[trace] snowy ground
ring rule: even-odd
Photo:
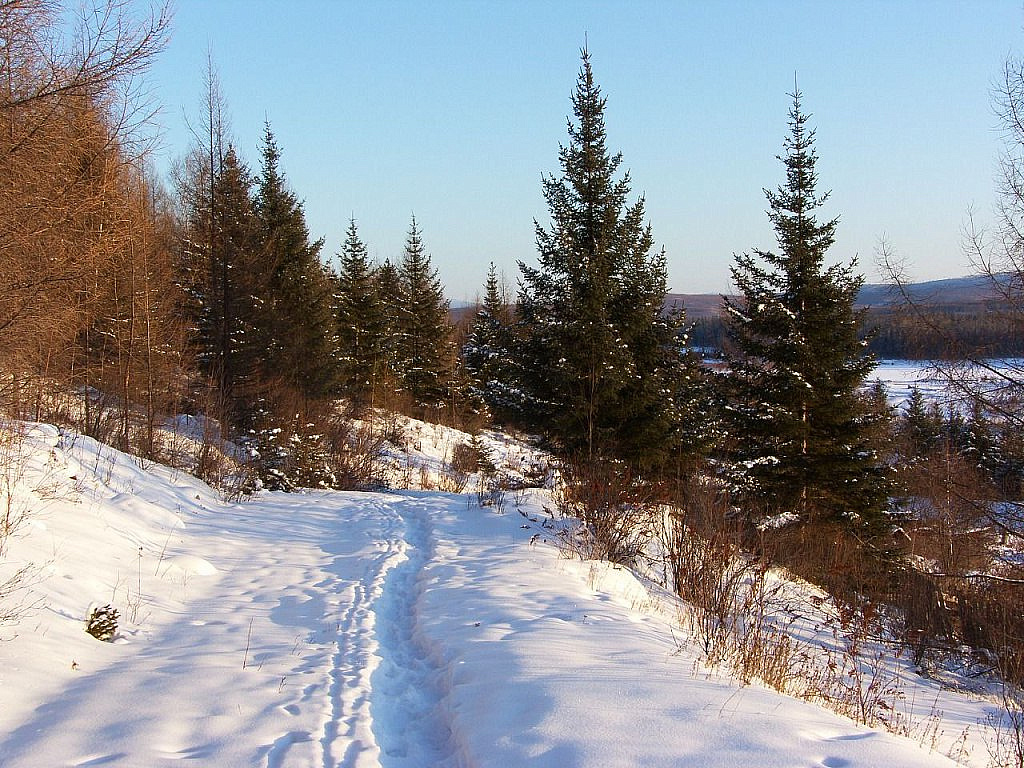
[[[881,380],[886,386],[892,405],[902,406],[910,396],[912,389],[917,388],[927,401],[934,401],[944,405],[950,403],[950,390],[947,379],[937,370],[934,363],[926,361],[882,359],[869,377],[870,381]],[[956,372],[956,376],[964,376],[971,377],[979,388],[993,390],[997,383],[991,371],[980,370],[963,364]],[[1022,368],[1022,361],[1018,359],[994,360],[990,363],[996,371],[1008,371],[1012,379],[1019,380]]]
[[[928,362],[907,360],[880,360],[869,377],[871,381],[881,380],[886,386],[890,401],[895,405],[902,405],[909,397],[912,389],[916,388],[929,400],[943,400],[947,384],[937,375]]]
[[[195,479],[162,467],[147,466],[82,437],[71,438],[48,426],[33,426],[7,479],[14,488],[10,518],[21,522],[0,565],[0,584],[15,567],[32,564],[25,588],[6,600],[21,602],[20,622],[0,627],[0,766],[171,766],[185,759],[202,766],[491,766],[495,768],[599,766],[806,766],[810,768],[953,765],[944,754],[968,731],[962,758],[979,767],[987,764],[982,724],[993,703],[953,694],[926,680],[906,681],[904,702],[920,718],[908,738],[862,727],[839,715],[706,668],[679,623],[680,606],[620,569],[562,558],[542,526],[544,491],[509,501],[503,514],[478,505],[476,495],[437,492],[265,494],[243,503],[227,503]],[[122,623],[114,642],[99,642],[83,630],[90,606],[110,603],[119,609]],[[439,455],[451,446],[435,428],[419,425],[418,456]]]

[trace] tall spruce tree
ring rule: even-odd
[[[448,317],[449,306],[438,276],[424,247],[420,230],[413,216],[399,271],[403,301],[398,318],[399,370],[403,386],[418,409],[435,409],[445,406],[452,378],[452,329]]]
[[[483,299],[475,316],[466,341],[462,349],[462,358],[469,380],[469,395],[485,403],[494,418],[502,421],[509,416],[516,400],[514,387],[510,385],[515,378],[513,368],[515,364],[512,352],[512,311],[501,284],[493,261],[489,268]]]
[[[593,77],[589,53],[585,48],[572,102],[575,119],[568,124],[569,144],[560,148],[561,176],[547,175],[542,184],[551,219],[550,228],[535,222],[539,265],[533,268],[520,262],[521,282],[518,300],[520,345],[516,353],[524,369],[518,385],[523,395],[518,405],[520,419],[554,439],[566,452],[589,459],[622,458],[641,470],[659,464],[671,452],[675,410],[673,382],[680,376],[684,362],[679,324],[663,317],[666,280],[664,253],[651,253],[654,238],[644,219],[644,199],[629,205],[630,180],[628,172],[616,178],[622,157],[607,150],[604,112],[606,101]]]
[[[262,166],[256,198],[264,264],[268,274],[267,294],[264,298],[266,317],[265,336],[268,374],[303,396],[317,398],[325,396],[335,388],[337,378],[336,329],[332,306],[331,278],[318,256],[324,241],[310,242],[302,204],[288,187],[279,165],[280,153],[268,122],[262,140]]]
[[[260,377],[259,309],[256,298],[261,290],[261,278],[255,259],[257,248],[257,224],[252,201],[252,181],[249,171],[238,157],[233,147],[229,147],[212,188],[212,209],[214,226],[211,239],[213,245],[210,255],[210,292],[202,304],[201,341],[208,372],[219,381],[222,394],[236,416],[244,412]]]
[[[740,488],[767,513],[796,513],[802,521],[832,520],[863,534],[882,531],[888,488],[885,471],[872,444],[871,416],[861,389],[875,362],[859,336],[862,314],[853,307],[864,278],[854,272],[856,264],[825,266],[825,257],[835,238],[837,219],[820,222],[816,214],[829,196],[816,194],[814,131],[808,128],[799,90],[794,91],[788,130],[783,161],[787,180],[774,191],[765,190],[779,252],[757,250],[737,256],[731,272],[738,296],[726,299],[731,430],[736,447],[732,465]]]
[[[355,220],[351,219],[341,254],[335,301],[341,373],[340,391],[357,408],[374,405],[374,395],[378,379],[383,372],[385,341],[387,332],[385,315],[378,289],[376,272],[368,257],[366,246],[360,239]]]
[[[383,366],[378,378],[384,387],[382,394],[385,395],[384,408],[393,398],[402,392],[401,380],[402,360],[404,345],[401,323],[406,301],[404,288],[399,268],[388,259],[377,267],[375,278],[375,287],[378,301],[382,311],[384,336],[382,348]]]

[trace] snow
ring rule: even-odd
[[[890,403],[901,406],[909,399],[912,389],[916,388],[929,401],[944,401],[948,385],[945,380],[936,374],[930,362],[922,361],[885,359],[880,361],[869,377],[871,381],[880,380],[886,385]]]
[[[969,763],[986,765],[981,733],[992,702],[951,693],[904,670],[907,708],[943,712],[942,738],[925,738],[923,727],[907,738],[857,725],[845,717],[707,667],[685,628],[685,606],[621,567],[564,559],[549,533],[546,490],[519,493],[503,514],[478,504],[478,494],[433,491],[265,493],[241,503],[228,502],[196,479],[44,425],[27,425],[11,504],[22,520],[0,565],[0,583],[19,566],[31,565],[31,575],[17,595],[23,615],[17,624],[0,625],[0,764],[5,768],[48,766],[171,766],[182,760],[209,766],[557,767],[698,766],[953,766],[944,753],[966,727],[971,733]],[[411,421],[406,430],[416,445],[408,461],[424,461],[420,477],[429,479],[459,434]],[[119,610],[122,623],[113,642],[100,642],[83,631],[89,608],[110,603]],[[496,460],[530,463],[527,450],[489,436]]]
[[[891,405],[901,406],[909,399],[912,389],[917,389],[927,401],[948,404],[956,395],[951,390],[948,378],[940,373],[943,368],[954,380],[962,378],[985,390],[994,391],[998,383],[993,374],[1000,371],[1020,371],[1021,360],[1008,358],[986,361],[986,365],[991,366],[991,370],[968,364],[958,363],[954,368],[949,363],[944,364],[925,361],[886,359],[880,360],[869,376],[870,381],[880,380],[886,387]],[[1015,380],[1020,378],[1015,373],[1011,378]]]

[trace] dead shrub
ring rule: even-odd
[[[461,494],[466,488],[472,475],[480,470],[482,459],[480,451],[474,446],[473,442],[458,442],[452,448],[450,457],[442,464],[439,481],[442,490],[449,492]]]
[[[964,642],[988,655],[995,670],[1009,685],[1024,686],[1024,615],[1021,611],[1021,596],[1022,588],[1020,584],[982,579],[962,580],[956,594],[957,615]]]
[[[895,631],[910,651],[915,664],[921,666],[934,652],[947,648],[951,643],[954,632],[952,616],[948,602],[936,578],[932,575],[905,568],[896,573],[895,588],[889,598],[890,604],[895,608],[898,624]]]
[[[384,486],[384,470],[383,465],[388,428],[387,424],[379,424],[371,418],[364,421],[354,421],[339,413],[333,417],[325,427],[325,436],[330,463],[334,474],[336,488],[350,490],[378,489]]]
[[[841,601],[857,605],[865,598],[878,599],[892,592],[892,563],[887,560],[889,553],[870,548],[850,530],[838,522],[823,520],[814,520],[756,531],[752,537],[753,548],[770,562],[784,567],[793,574],[820,587]]]
[[[576,529],[567,529],[563,538],[563,550],[582,559],[598,559],[632,567],[636,565],[654,536],[658,517],[658,506],[653,488],[632,476],[628,468],[619,462],[591,460],[567,462],[562,471],[564,485],[557,503],[558,511],[565,517],[579,518],[580,524]]]
[[[769,570],[765,561],[749,562],[747,583],[738,610],[738,621],[733,622],[733,648],[729,663],[744,682],[756,679],[777,690],[789,693],[806,678],[809,655],[790,634],[788,626],[781,626],[776,622],[787,613],[793,615],[785,604],[781,583],[771,586],[768,578]]]
[[[705,655],[712,664],[725,657],[738,615],[742,591],[748,575],[747,560],[742,557],[737,540],[724,531],[702,536],[685,524],[683,516],[675,518],[669,545],[669,561],[673,587],[676,593],[693,607],[690,621],[691,627]]]
[[[938,573],[958,575],[988,567],[990,549],[997,535],[990,522],[992,501],[996,498],[994,489],[975,464],[966,458],[947,449],[935,452],[914,463],[903,473],[910,498],[907,510],[909,517],[904,527],[909,539],[909,554],[930,562]]]

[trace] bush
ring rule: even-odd
[[[971,646],[987,653],[993,665],[1004,680],[1013,685],[1024,685],[1024,616],[1021,612],[1021,588],[1020,584],[992,582],[984,579],[964,583],[957,593],[958,616],[964,641]]]
[[[580,462],[568,462],[563,471],[564,487],[557,507],[563,516],[580,518],[581,526],[573,531],[567,531],[563,539],[564,548],[583,559],[599,559],[631,567],[635,565],[653,538],[659,510],[654,489],[633,477],[626,466],[618,462],[593,460]]]
[[[86,631],[96,639],[107,642],[111,641],[117,634],[119,614],[118,610],[109,605],[94,608],[90,613],[86,623]]]

